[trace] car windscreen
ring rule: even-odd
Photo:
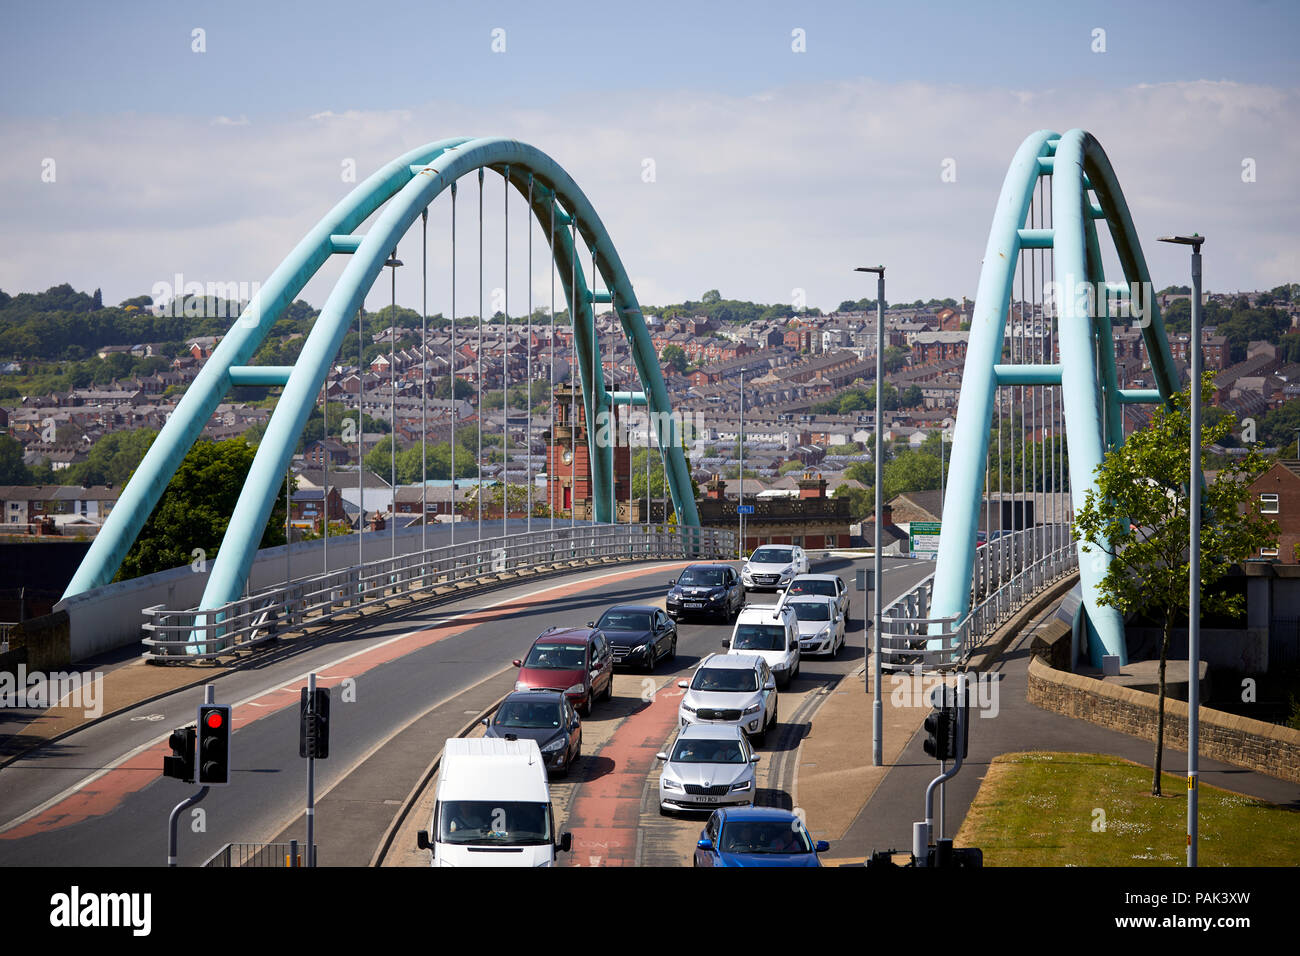
[[[745,764],[745,758],[739,740],[722,740],[682,739],[677,741],[670,758],[672,762],[687,763],[734,764]]]
[[[812,580],[797,580],[790,585],[788,594],[793,595],[805,594],[837,597],[837,589],[834,581]]]
[[[561,724],[562,710],[559,702],[533,701],[514,701],[506,700],[498,710],[493,721],[494,726],[533,729],[559,728]]]
[[[563,670],[581,670],[585,664],[585,647],[581,645],[550,643],[535,643],[523,665],[527,668]]]
[[[651,627],[649,614],[642,612],[608,611],[596,622],[599,628],[607,630],[623,630],[638,631],[649,630]]]
[[[798,826],[798,817],[789,822],[777,821],[731,821],[724,826],[719,837],[718,849],[724,852],[737,853],[812,853],[813,848],[805,830]]]
[[[691,685],[691,690],[730,692],[752,692],[757,690],[757,676],[751,668],[701,668],[696,673]]]
[[[738,650],[778,651],[785,650],[785,627],[781,624],[739,624],[732,640],[732,648]]]
[[[791,551],[783,549],[769,548],[759,548],[751,555],[750,562],[761,564],[790,564],[793,560],[793,556]]]
[[[788,606],[793,608],[797,618],[801,621],[830,621],[830,605],[819,602],[789,602]]]
[[[704,587],[719,587],[723,585],[723,571],[719,569],[693,569],[689,568],[682,573],[677,582],[679,586]]]
[[[439,804],[437,827],[439,842],[463,845],[541,845],[553,842],[550,807],[543,803],[516,801],[488,800],[478,801],[462,800],[458,801],[445,801]]]

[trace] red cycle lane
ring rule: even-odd
[[[656,755],[674,728],[683,691],[677,688],[675,678],[656,693],[649,704],[627,718],[595,756],[613,762],[612,770],[600,777],[582,784],[571,807],[566,828],[573,836],[573,850],[565,865],[588,866],[635,866],[637,839],[645,781],[656,762]]]

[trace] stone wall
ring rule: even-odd
[[[1153,694],[1111,684],[1098,679],[1051,668],[1040,656],[1029,663],[1027,699],[1034,705],[1076,719],[1080,719],[1142,739],[1155,741],[1158,698]],[[1201,756],[1300,783],[1300,730],[1200,707],[1199,730]],[[1167,698],[1165,705],[1165,745],[1185,751],[1187,746],[1188,704]]]

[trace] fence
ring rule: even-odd
[[[1041,589],[1077,568],[1077,549],[1065,525],[1044,525],[999,537],[978,551],[972,582],[972,607],[965,617],[929,617],[934,575],[928,576],[882,609],[881,667],[891,669],[915,665],[937,668],[953,667],[961,662],[1013,613]]]
[[[202,864],[203,868],[235,868],[239,867],[270,868],[302,867],[306,865],[306,845],[294,841],[290,843],[256,844],[250,843],[228,843]],[[316,848],[316,863],[320,862],[318,843]]]
[[[521,573],[555,571],[605,562],[684,558],[729,558],[735,551],[735,533],[713,528],[693,528],[662,525],[598,525],[575,528],[559,528],[467,542],[383,559],[285,583],[213,609],[170,610],[161,605],[145,608],[147,659],[156,662],[184,662],[215,657],[251,647],[309,624],[319,624],[339,615],[404,596],[431,595],[513,579]]]

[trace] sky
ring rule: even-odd
[[[854,266],[886,263],[889,301],[974,296],[998,192],[1018,143],[1035,130],[1083,128],[1097,136],[1117,172],[1157,286],[1188,283],[1188,252],[1156,243],[1156,236],[1196,231],[1206,236],[1204,282],[1210,292],[1267,288],[1300,279],[1300,56],[1300,6],[1290,2],[1182,3],[685,3],[357,2],[92,3],[0,1],[0,217],[9,239],[0,262],[0,289],[12,294],[69,282],[112,303],[184,282],[242,283],[254,289],[324,214],[370,172],[411,148],[449,136],[502,136],[525,141],[551,156],[578,182],[608,229],[643,305],[668,305],[716,288],[726,297],[833,309],[842,300],[875,295],[874,277],[853,273]],[[512,207],[509,276],[503,264],[502,181],[489,172],[484,189],[484,295],[504,287],[512,314],[549,302],[550,279],[538,231],[530,276],[522,201]],[[449,196],[429,210],[429,312],[450,312]],[[477,222],[472,204],[458,212],[457,313],[478,312]],[[398,304],[422,307],[419,229],[399,246]],[[323,306],[342,267],[335,256],[301,296]],[[371,310],[390,301],[386,276],[366,299]],[[460,202],[477,200],[473,181],[461,183]]]

